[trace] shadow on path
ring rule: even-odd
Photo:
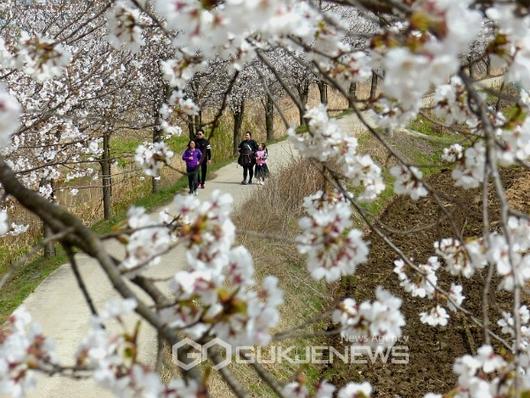
[[[229,184],[242,185],[240,181],[215,181],[215,184]]]

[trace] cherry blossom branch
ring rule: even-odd
[[[290,126],[283,112],[283,111],[274,97],[271,92],[266,81],[265,77],[264,77],[262,72],[255,65],[253,66],[263,84],[263,86],[267,94],[271,99],[275,108],[278,112],[280,116],[285,127],[285,128],[289,128]]]
[[[287,92],[302,114],[306,111],[305,105],[302,104],[299,99],[292,91],[288,86],[284,80],[276,69],[267,59],[262,53],[262,51],[258,49],[256,53],[258,57],[273,74],[276,78],[282,87],[285,92]]]
[[[332,177],[330,177],[325,174],[325,178],[331,183],[343,194],[346,199],[355,209],[365,223],[370,229],[373,232],[383,240],[387,246],[391,248],[405,263],[421,276],[426,277],[426,274],[420,269],[403,253],[401,249],[394,244],[393,241],[371,222],[363,209],[357,203],[343,186],[337,176],[334,175],[333,171],[327,170],[331,173]],[[469,317],[472,321],[474,323],[482,328],[484,327],[483,323],[474,316],[472,312],[466,309],[452,300],[449,293],[443,289],[431,282],[429,278],[425,278],[427,283],[444,296],[458,310]],[[492,331],[488,330],[489,335],[493,337],[508,349],[511,350],[513,349],[507,341]]]
[[[251,396],[248,392],[240,383],[229,369],[228,367],[224,366],[219,369],[218,371],[222,378],[228,385],[234,394],[239,398],[246,398]],[[208,350],[208,356],[212,362],[216,365],[220,364],[224,359],[221,355],[219,351],[216,347],[213,347]]]
[[[486,134],[486,146],[488,155],[486,162],[493,179],[497,197],[500,203],[501,211],[501,226],[508,248],[508,256],[514,280],[514,285],[513,290],[514,300],[512,310],[514,321],[515,343],[515,357],[516,369],[519,369],[520,363],[520,355],[522,351],[521,342],[521,319],[520,315],[521,299],[521,288],[518,277],[518,271],[515,264],[513,246],[511,233],[508,228],[509,207],[501,178],[498,170],[497,161],[495,137],[495,132],[487,115],[487,110],[484,102],[474,88],[471,80],[461,71],[459,74],[465,85],[470,95],[477,105],[477,109],[473,111],[479,116]],[[516,370],[515,381],[515,391],[518,395],[520,387],[520,376]]]
[[[90,311],[93,316],[96,317],[99,315],[93,301],[84,282],[81,274],[74,254],[70,246],[64,245],[64,248],[67,254],[69,261],[70,261],[75,278]]]

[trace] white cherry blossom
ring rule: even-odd
[[[328,201],[323,193],[318,193],[305,201],[305,206],[308,216],[299,219],[299,225],[303,232],[297,239],[299,252],[308,255],[307,265],[312,277],[317,280],[324,279],[328,282],[337,281],[342,275],[350,275],[354,273],[357,265],[366,261],[368,253],[368,246],[363,240],[361,231],[354,229],[351,218],[352,214],[350,206],[342,200],[336,202]]]

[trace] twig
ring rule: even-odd
[[[72,269],[78,285],[87,304],[89,308],[91,313],[95,317],[99,316],[97,310],[90,295],[81,275],[76,261],[75,256],[70,246],[66,245],[63,245],[68,257],[72,267]]]

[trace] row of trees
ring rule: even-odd
[[[101,187],[104,219],[110,218],[112,211],[113,164],[122,158],[133,158],[133,153],[111,154],[111,139],[118,133],[124,131],[145,133],[148,129],[152,130],[152,143],[180,130],[171,125],[187,128],[191,138],[198,128],[206,128],[211,136],[217,132],[222,115],[231,114],[233,121],[233,146],[236,151],[245,112],[245,102],[258,100],[262,105],[267,139],[273,139],[275,106],[292,91],[300,98],[295,102],[299,113],[299,123],[303,125],[310,85],[317,84],[322,102],[327,103],[327,83],[313,70],[307,68],[308,60],[300,50],[296,53],[279,48],[263,54],[281,77],[282,84],[260,59],[233,69],[230,61],[219,59],[201,66],[186,85],[184,97],[192,100],[201,111],[183,111],[169,104],[172,91],[171,82],[163,78],[160,66],[171,57],[171,44],[162,28],[154,24],[143,31],[141,55],[124,49],[119,40],[120,30],[127,34],[127,25],[115,26],[118,41],[106,39],[109,28],[107,21],[113,2],[97,1],[93,3],[57,1],[43,2],[21,2],[9,1],[2,5],[2,46],[1,79],[15,95],[25,110],[22,129],[14,135],[14,144],[6,157],[15,170],[23,175],[25,183],[42,191],[48,199],[55,200],[57,187],[73,190],[74,194],[86,184],[63,184],[69,181],[81,181],[95,178]],[[24,61],[17,51],[24,45],[20,35],[26,34],[30,37],[40,37],[41,42],[26,43],[39,59]],[[375,27],[357,16],[348,16],[349,23],[366,36]],[[159,188],[159,178],[152,178],[152,189],[155,193]],[[61,42],[48,53],[45,46]],[[376,84],[372,84],[371,98],[375,98]],[[51,67],[43,64],[49,56]],[[211,116],[211,120],[203,120],[203,115]]]

